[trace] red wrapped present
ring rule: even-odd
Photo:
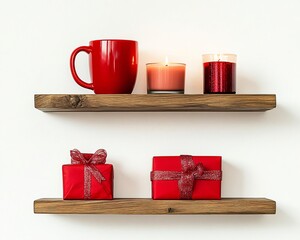
[[[221,165],[221,156],[198,156],[182,155],[180,156],[159,156],[153,157],[153,171],[151,172],[152,190],[152,198],[155,199],[221,199],[221,180],[222,176]]]
[[[76,149],[70,151],[72,164],[62,165],[63,177],[63,199],[113,199],[113,164],[105,164],[107,154],[105,150],[101,149],[97,150],[94,154],[83,154]]]

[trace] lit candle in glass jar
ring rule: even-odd
[[[215,93],[225,94],[229,94],[236,93],[236,60],[237,56],[234,54],[204,54],[203,57],[203,62],[204,70],[203,72],[204,76],[203,80],[204,94]]]
[[[147,72],[147,93],[184,93],[185,75],[185,64],[181,63],[168,63],[167,58],[165,63],[150,63],[146,64]]]

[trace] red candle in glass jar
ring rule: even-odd
[[[185,75],[185,64],[181,63],[169,63],[150,63],[146,64],[147,70],[147,93],[184,93]]]
[[[204,94],[209,94],[213,93],[218,94],[232,94],[236,93],[236,54],[203,54],[204,78],[203,84],[204,90]]]

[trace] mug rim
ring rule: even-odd
[[[107,41],[107,42],[109,41],[113,42],[111,41],[127,42],[132,42],[139,43],[135,40],[125,39],[116,39],[112,38],[114,39],[99,39],[91,40],[90,43],[94,42],[98,42]]]

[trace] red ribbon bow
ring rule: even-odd
[[[204,168],[202,163],[195,164],[192,158],[192,156],[188,155],[180,155],[182,170],[181,172],[171,171],[151,171],[151,180],[178,180],[178,185],[180,193],[180,199],[192,199],[193,188],[195,180],[203,179],[204,180],[221,180],[222,176],[222,172],[219,170],[214,170],[206,171]]]
[[[101,181],[105,180],[100,171],[96,168],[95,164],[104,164],[106,161],[107,154],[105,150],[104,149],[100,149],[95,152],[89,159],[86,159],[82,153],[79,150],[75,149],[70,151],[71,159],[71,163],[74,164],[83,164],[84,166],[84,199],[90,199],[91,195],[91,176],[93,175],[98,182],[101,183]]]

